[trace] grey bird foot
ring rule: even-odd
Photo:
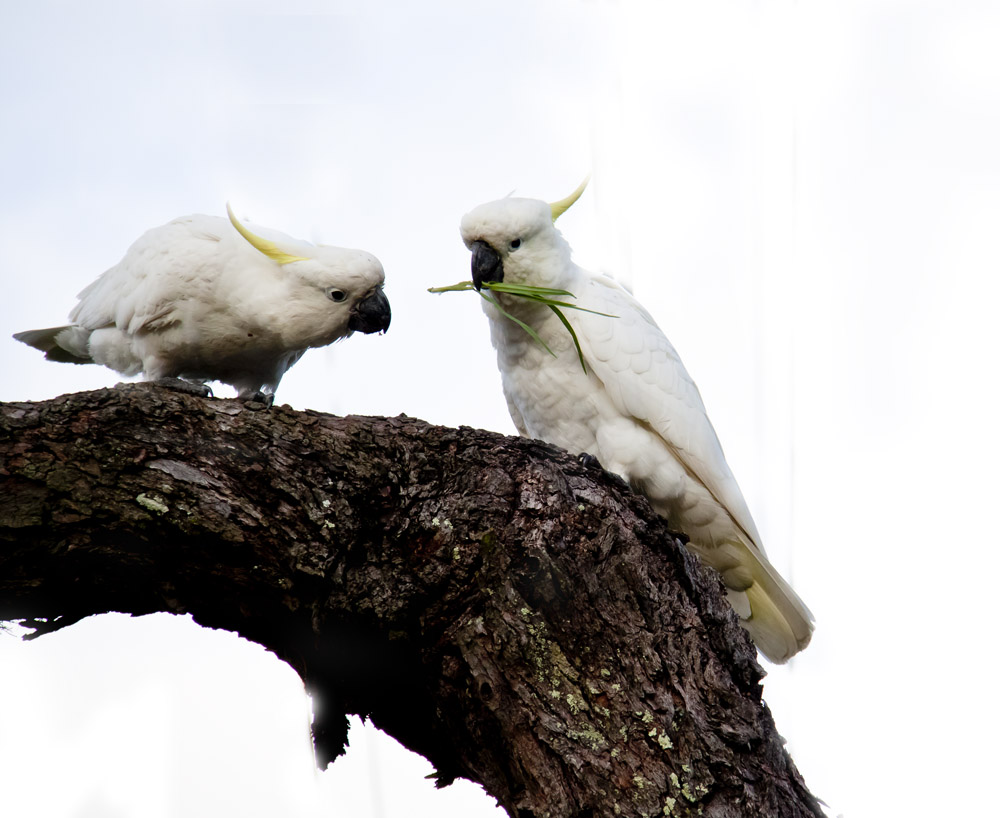
[[[168,377],[164,377],[150,382],[158,386],[172,390],[201,397],[213,397],[213,393],[211,389],[208,385],[185,380],[180,378]]]
[[[238,395],[240,400],[246,403],[260,403],[269,409],[274,403],[274,393],[265,393],[258,390],[252,393],[246,393]]]

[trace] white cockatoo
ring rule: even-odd
[[[79,302],[69,315],[71,325],[16,333],[13,337],[45,352],[48,359],[61,362],[102,364],[127,376],[142,374],[149,380],[177,383],[176,379],[199,384],[214,380],[232,385],[242,398],[270,401],[283,375],[309,348],[325,346],[357,331],[367,333],[386,331],[390,322],[390,306],[383,292],[384,272],[379,260],[366,251],[311,244],[273,231],[267,239],[245,228],[227,205],[228,219],[200,214],[181,217],[145,233],[128,250],[122,260],[79,293]]]
[[[507,198],[481,205],[462,218],[460,235],[472,253],[472,279],[477,289],[493,281],[571,291],[563,300],[595,313],[566,308],[563,313],[576,331],[583,362],[567,329],[549,306],[497,291],[490,292],[505,311],[534,329],[553,355],[490,302],[484,301],[509,411],[519,434],[554,444],[576,454],[590,454],[648,498],[655,510],[690,537],[690,548],[721,574],[734,608],[761,652],[773,662],[784,662],[809,643],[813,619],[807,607],[767,560],[754,521],[728,465],[697,388],[665,335],[638,301],[610,277],[585,271],[571,260],[571,248],[553,223],[582,193],[586,182],[570,196],[552,205],[535,199]]]

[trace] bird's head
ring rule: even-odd
[[[472,280],[478,290],[486,283],[504,282],[543,287],[560,287],[569,264],[571,249],[555,225],[555,220],[579,198],[587,184],[588,178],[570,196],[552,204],[539,200],[510,197],[478,206],[463,217],[460,230],[464,243],[472,252]]]
[[[281,280],[287,284],[288,304],[276,305],[295,325],[290,334],[303,337],[307,346],[323,346],[355,332],[369,333],[384,332],[390,326],[391,314],[390,305],[383,291],[384,271],[378,259],[367,251],[321,245],[316,246],[284,236],[275,241],[257,235],[241,224],[227,205],[230,220],[235,228],[246,241],[280,268]]]
[[[313,256],[290,264],[286,271],[298,285],[300,297],[314,305],[320,322],[326,327],[337,327],[337,338],[356,332],[368,334],[388,331],[391,319],[390,305],[383,291],[384,273],[381,262],[367,251],[321,245],[314,248]]]

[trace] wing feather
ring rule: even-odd
[[[652,428],[666,443],[686,470],[706,487],[761,552],[760,537],[741,491],[727,463],[717,435],[707,415],[700,393],[671,344],[651,316],[634,297],[612,279],[604,276],[592,276],[585,289],[577,295],[580,306],[617,317],[608,317],[580,311],[572,311],[587,363],[601,380],[618,409]]]
[[[79,302],[69,315],[74,324],[89,329],[116,326],[129,334],[162,328],[176,322],[175,311],[178,305],[198,299],[208,283],[198,275],[203,261],[211,257],[217,248],[222,235],[223,219],[211,216],[188,216],[148,231],[133,244],[120,262],[106,271],[79,294]]]

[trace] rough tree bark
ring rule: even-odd
[[[724,600],[718,579],[703,570],[650,507],[617,479],[544,444],[465,428],[441,428],[410,418],[344,417],[202,399],[141,384],[29,403],[0,404],[0,619],[26,619],[38,635],[100,612],[187,612],[205,626],[232,630],[267,647],[297,669],[320,705],[314,740],[322,764],[344,751],[347,713],[359,714],[435,764],[440,786],[460,775],[482,784],[512,816],[822,816],[787,755],[762,697],[756,653]]]

